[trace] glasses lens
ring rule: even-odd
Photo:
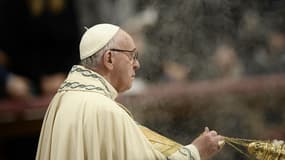
[[[133,63],[137,60],[138,60],[138,51],[124,50],[112,48],[112,49],[109,50],[113,51],[120,52],[124,53],[122,52],[128,53],[132,53],[132,55],[128,54],[127,55],[130,59],[131,61],[132,59]]]
[[[133,60],[138,60],[138,53],[139,52],[135,51],[133,56]]]

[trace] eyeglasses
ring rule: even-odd
[[[132,53],[131,58],[128,53],[127,55],[132,62],[132,63],[136,63],[134,62],[138,60],[138,51],[135,50],[137,49],[129,50],[125,50],[112,48],[108,50],[111,50],[109,51],[121,52]]]

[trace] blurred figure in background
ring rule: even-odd
[[[228,45],[224,44],[223,45],[217,46],[217,47],[212,58],[212,67],[213,72],[210,73],[213,74],[215,78],[223,78],[236,79],[241,77],[243,73],[243,68],[238,56],[234,48]]]
[[[258,72],[263,74],[276,73],[284,73],[285,69],[285,35],[283,32],[279,31],[272,31],[274,32],[269,32],[267,38],[267,45],[264,47],[268,47],[267,48],[255,54],[254,61],[256,63],[257,69]]]
[[[22,77],[25,77],[30,83],[29,89],[27,89],[28,85],[24,86],[23,92],[29,91],[31,95],[47,95],[55,93],[60,84],[64,79],[68,70],[70,65],[77,63],[78,59],[77,53],[78,35],[77,22],[76,15],[72,0],[31,0],[15,1],[3,0],[0,4],[0,24],[1,28],[0,33],[0,48],[8,58],[8,65],[6,66],[6,70]],[[19,83],[12,83],[12,85],[19,85]]]
[[[0,98],[7,98],[7,97],[19,99],[24,99],[31,98],[29,83],[28,79],[25,78],[21,76],[16,75],[7,71],[4,67],[0,65],[0,90],[1,88]]]
[[[7,58],[3,52],[1,50],[0,52],[0,98],[9,97],[20,99],[25,99],[31,97],[29,89],[30,89],[29,85],[29,81],[25,78],[18,75],[16,75],[10,72],[6,69]]]
[[[167,82],[187,82],[188,78],[188,74],[190,73],[190,69],[186,66],[182,64],[178,63],[174,61],[168,60],[166,60],[162,62],[162,66],[163,74],[161,80]]]

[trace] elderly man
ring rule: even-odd
[[[122,105],[115,102],[117,94],[125,91],[130,88],[135,77],[136,70],[140,67],[138,60],[138,53],[134,42],[130,35],[119,27],[111,24],[98,24],[87,30],[83,36],[80,43],[80,51],[81,65],[77,65],[73,66],[67,78],[61,86],[50,104],[45,116],[39,141],[36,159],[39,160],[168,160],[191,160],[208,159],[220,150],[218,142],[223,140],[223,137],[219,135],[214,131],[210,131],[207,127],[204,132],[189,145],[183,146],[136,123],[126,108]]]

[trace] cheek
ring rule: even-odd
[[[121,81],[122,79],[125,83],[130,81],[131,79],[131,72],[130,68],[126,67],[122,70],[121,70],[120,74],[121,73],[120,75],[121,77]]]
[[[129,69],[124,68],[120,68],[122,69],[117,70],[117,90],[118,88],[119,92],[123,92],[131,88],[132,84],[132,79],[130,75],[132,75],[129,73],[131,73]]]
[[[126,64],[123,66],[122,67],[120,71],[120,77],[121,81],[122,81],[126,84],[124,85],[129,85],[129,84],[132,80],[132,76],[133,72],[131,66]]]
[[[120,74],[126,76],[130,76],[132,73],[132,66],[126,62],[125,63],[121,63],[118,68]]]
[[[129,79],[130,79],[131,72],[130,67],[127,66],[127,64],[121,64],[122,65],[118,65],[116,68],[115,72],[116,76],[118,79],[118,80],[120,83],[125,82]]]

